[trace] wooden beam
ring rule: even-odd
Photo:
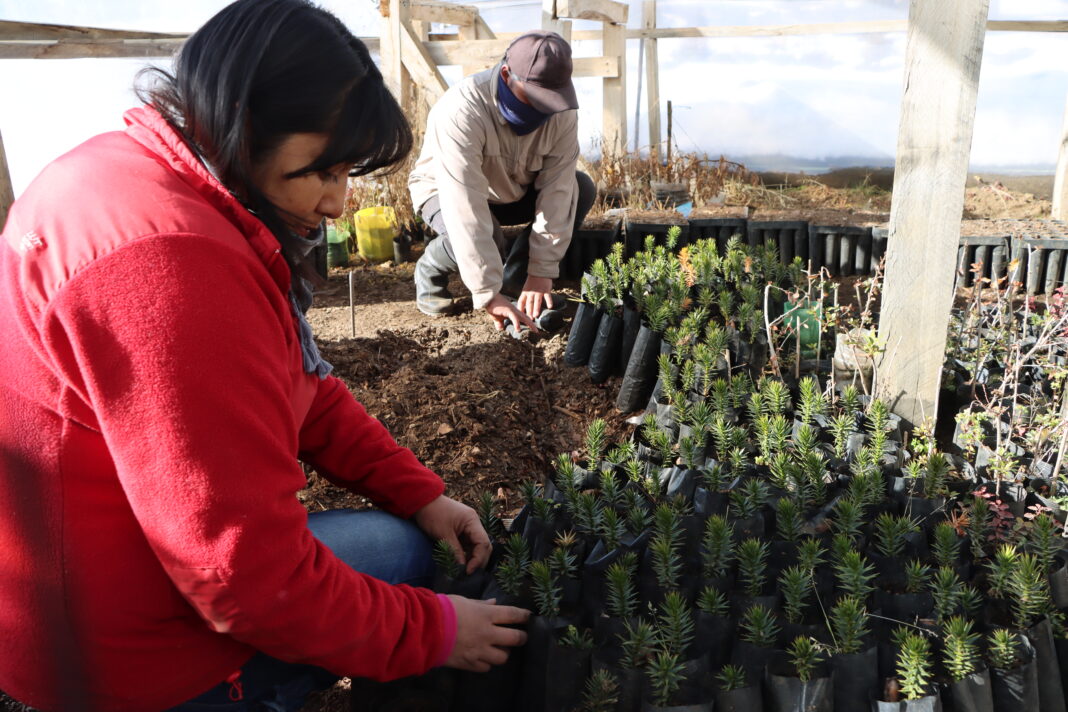
[[[957,0],[952,3],[933,3],[926,0],[910,0],[909,25],[906,47],[904,87],[899,131],[885,281],[879,330],[883,351],[879,358],[876,391],[903,419],[914,425],[935,417],[952,300],[960,225],[971,146],[989,0]]]
[[[605,155],[618,155],[625,150],[627,137],[626,98],[626,29],[624,25],[604,23],[603,55],[609,58],[618,58],[619,76],[603,79],[603,99],[602,148]]]
[[[461,26],[471,26],[480,12],[475,6],[456,4],[439,0],[411,0],[410,11],[411,18],[415,20]]]
[[[1052,219],[1059,220],[1068,220],[1068,101],[1066,106],[1059,151],[1059,157],[1056,170],[1053,194]],[[1068,405],[1068,399],[1065,400]]]
[[[411,77],[408,70],[403,61],[403,50],[406,31],[410,30],[410,0],[388,0],[388,15],[386,19],[388,30],[383,39],[388,39],[390,46],[388,52],[388,65],[384,60],[382,68],[388,68],[388,78],[395,97],[405,113],[411,109]]]
[[[137,30],[123,30],[43,23],[32,23],[0,20],[0,41],[48,41],[71,40],[174,39],[183,40],[188,37],[188,33],[171,33],[149,32]]]
[[[433,104],[447,91],[448,85],[430,56],[424,44],[414,33],[410,25],[402,23],[401,43],[403,63],[412,80],[425,92],[428,103]]]
[[[629,4],[612,0],[556,0],[556,17],[563,18],[589,20],[626,25],[629,15]]]
[[[485,21],[480,15],[476,15],[475,20],[471,25],[459,27],[459,36],[465,43],[473,41],[497,39],[495,35],[491,29]],[[481,65],[476,63],[462,64],[462,72],[465,77],[478,72],[485,68]]]
[[[131,40],[88,40],[84,41],[64,40],[53,42],[16,42],[0,41],[0,59],[67,59],[90,58],[143,58],[172,56],[179,49],[185,40]]]
[[[661,128],[659,78],[658,49],[656,39],[643,40],[646,58],[647,111],[649,135],[649,147],[650,157],[654,160],[658,160],[661,140]],[[656,0],[643,0],[643,28],[648,29],[656,28]],[[635,126],[636,136],[639,128]]]
[[[9,210],[14,201],[13,187],[10,174],[8,167],[2,136],[0,134],[0,231],[2,231],[6,222],[6,218]]]

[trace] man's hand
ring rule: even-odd
[[[504,296],[498,293],[489,301],[485,308],[495,323],[496,328],[499,332],[505,328],[505,319],[509,320],[515,325],[522,325],[536,332],[538,331],[537,326],[531,318],[517,308]]]
[[[462,565],[466,564],[466,572],[470,574],[478,568],[485,566],[491,553],[491,542],[476,513],[472,508],[445,496],[441,495],[415,513],[411,519],[433,540],[444,540],[449,543],[455,553],[457,562]]]
[[[528,637],[524,631],[502,626],[527,623],[531,612],[521,608],[495,605],[495,600],[479,601],[455,595],[449,595],[456,615],[457,631],[454,647],[446,662],[445,666],[476,672],[487,672],[492,665],[500,665],[508,660],[508,648],[523,645]]]
[[[522,291],[517,302],[520,309],[532,319],[537,319],[543,308],[551,309],[553,305],[551,296],[552,284],[552,278],[528,276]]]

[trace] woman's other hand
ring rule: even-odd
[[[517,607],[495,605],[495,600],[479,601],[455,595],[448,596],[455,610],[457,627],[456,640],[453,649],[446,662],[445,666],[476,672],[487,672],[491,666],[506,663],[509,653],[508,648],[520,646],[526,643],[527,635],[524,631],[503,626],[527,623],[531,612]]]

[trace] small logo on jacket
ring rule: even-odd
[[[33,249],[40,249],[44,247],[44,240],[34,231],[30,231],[22,236],[18,246],[18,250],[22,255]]]

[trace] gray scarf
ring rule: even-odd
[[[317,375],[319,379],[325,379],[333,369],[333,365],[323,359],[315,341],[311,327],[305,316],[313,301],[312,285],[305,279],[297,277],[295,286],[289,291],[289,301],[294,314],[297,318],[304,372]],[[302,259],[307,258],[315,248],[323,244],[326,238],[325,225],[321,223],[311,239],[307,239],[294,234]]]

